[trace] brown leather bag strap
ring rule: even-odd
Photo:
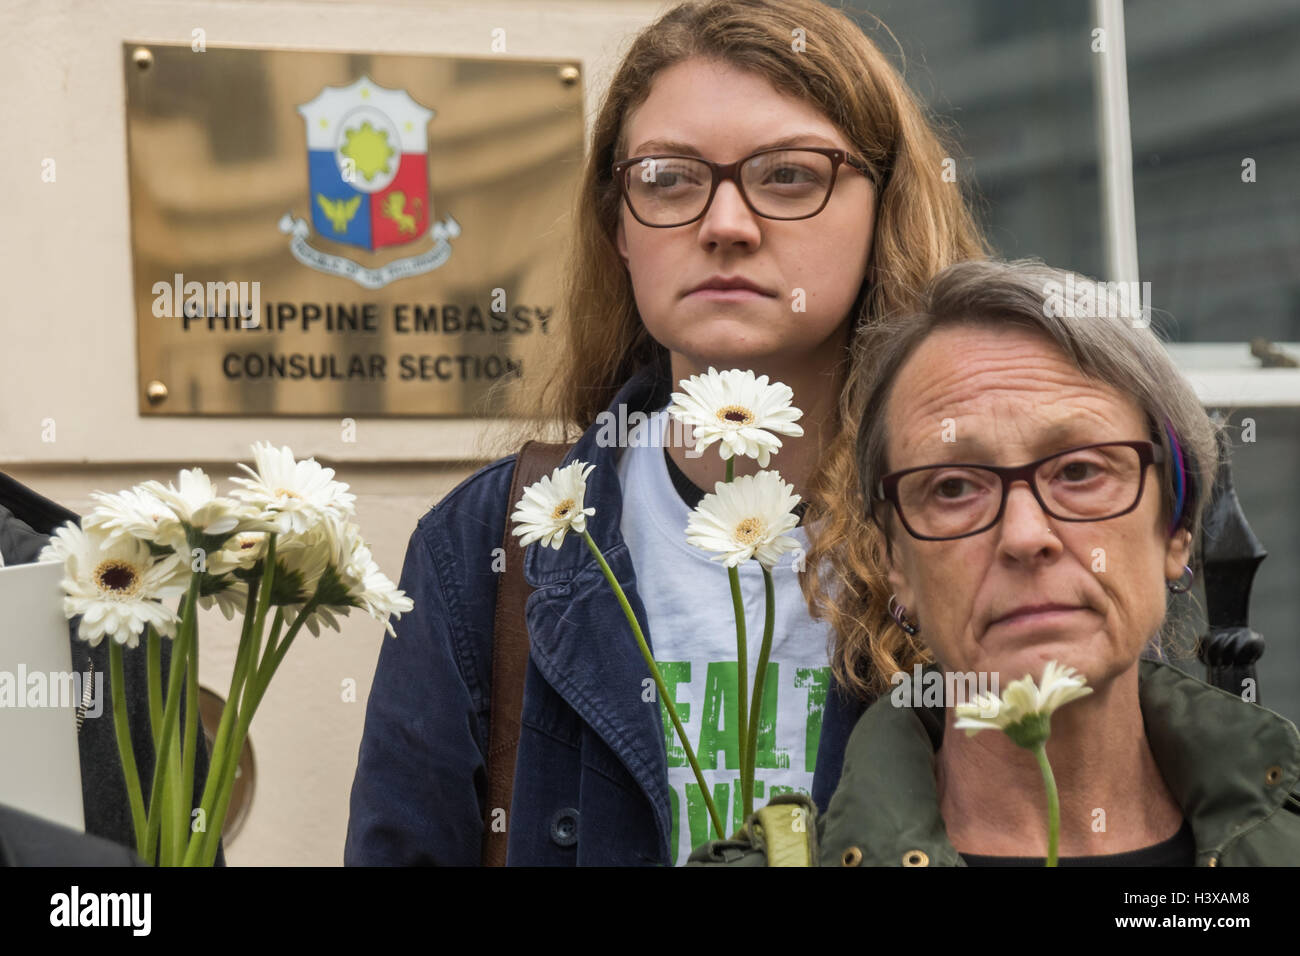
[[[506,863],[508,828],[529,647],[525,605],[531,590],[523,575],[524,552],[518,545],[519,538],[513,535],[510,517],[525,488],[534,483],[560,465],[571,444],[528,441],[518,453],[508,501],[502,547],[505,558],[505,569],[499,578],[494,624],[490,702],[489,745],[486,761],[487,795],[482,848],[482,865],[503,867]],[[503,811],[506,827],[501,827],[502,814],[496,811]]]

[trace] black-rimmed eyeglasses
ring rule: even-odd
[[[841,149],[816,147],[777,147],[758,151],[730,164],[715,163],[698,157],[675,155],[638,156],[615,163],[612,168],[622,196],[634,217],[645,226],[664,228],[686,225],[701,218],[709,207],[720,183],[726,179],[735,183],[745,204],[759,217],[780,220],[798,220],[815,216],[828,204],[841,164],[857,170],[877,185],[877,177],[870,166]]]
[[[919,540],[950,540],[981,533],[1001,521],[1012,482],[1025,481],[1045,513],[1062,521],[1082,522],[1108,520],[1135,510],[1143,492],[1147,465],[1163,462],[1164,448],[1150,441],[1128,441],[1093,444],[1069,449],[1021,466],[1012,467],[959,463],[914,467],[886,474],[877,484],[875,500],[892,502],[906,531]]]

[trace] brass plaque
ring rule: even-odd
[[[521,385],[541,375],[541,361],[559,340],[555,325],[560,261],[585,146],[579,65],[531,60],[193,47],[143,42],[124,42],[129,184],[140,413],[151,415],[492,416],[528,414],[515,406]]]

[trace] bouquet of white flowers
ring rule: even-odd
[[[139,854],[146,862],[164,865],[212,865],[234,783],[237,764],[250,724],[274,674],[303,626],[318,636],[321,623],[338,630],[338,616],[360,607],[394,631],[387,617],[409,611],[414,605],[378,568],[353,519],[355,496],[313,459],[296,461],[290,449],[258,442],[252,448],[256,469],[240,465],[249,476],[230,479],[241,488],[224,498],[201,468],[181,470],[177,486],[150,481],[116,494],[92,493],[98,507],[78,525],[70,522],[58,529],[38,559],[64,563],[64,612],[70,619],[79,616],[78,636],[95,647],[108,635],[113,716]],[[199,807],[191,807],[199,727],[198,680],[199,645],[198,610],[216,604],[229,621],[242,609],[244,616],[236,662]],[[147,801],[136,765],[126,713],[122,648],[138,648],[142,635],[146,644],[150,722],[155,759]],[[162,690],[161,638],[173,639],[166,693]],[[178,728],[182,699],[186,716],[183,734]],[[268,638],[265,624],[274,607]],[[165,602],[180,599],[175,610]]]

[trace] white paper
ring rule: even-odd
[[[0,802],[82,832],[85,828],[79,753],[75,716],[87,674],[73,673],[68,623],[62,611],[62,563],[49,562],[0,568]],[[104,712],[96,719],[111,720],[110,705],[102,690],[98,692]],[[107,677],[97,672],[93,677],[96,684]]]

